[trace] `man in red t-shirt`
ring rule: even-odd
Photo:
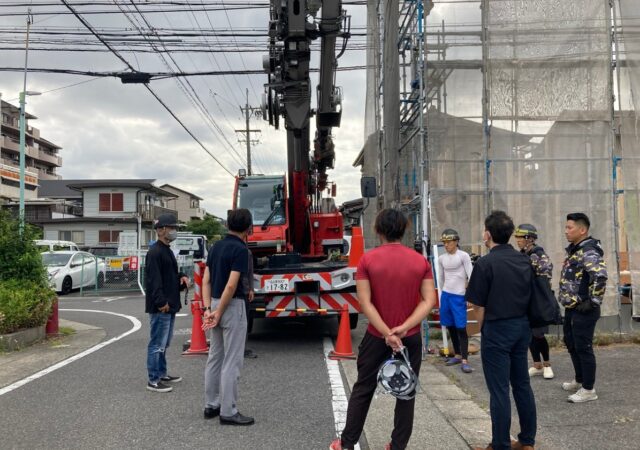
[[[411,365],[417,376],[420,369],[422,348],[420,332],[420,325],[434,306],[436,298],[431,266],[423,256],[400,243],[407,225],[407,220],[399,210],[385,209],[378,214],[375,224],[375,231],[383,245],[368,252],[361,258],[356,275],[357,294],[362,310],[370,323],[360,346],[357,362],[358,378],[353,387],[348,407],[346,424],[340,439],[333,440],[330,450],[342,450],[351,449],[358,443],[377,384],[377,375],[380,365],[390,357],[391,351],[399,351],[403,346],[407,348]],[[396,399],[394,427],[388,449],[405,449],[412,433],[415,399],[407,400]]]

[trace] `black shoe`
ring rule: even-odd
[[[253,350],[249,349],[245,349],[244,354],[244,358],[249,358],[254,359],[258,357],[258,356]]]
[[[161,380],[162,382],[167,383],[167,382],[172,383],[177,383],[182,381],[182,378],[179,376],[173,376],[167,375],[161,378]]]
[[[217,408],[207,407],[204,410],[204,418],[207,419],[211,419],[216,417],[220,415],[220,407]]]
[[[148,382],[147,387],[147,389],[154,392],[158,392],[163,393],[170,392],[174,389],[172,387],[165,384],[161,381],[159,381],[155,383]]]
[[[220,416],[220,424],[225,425],[234,425],[245,426],[254,424],[255,420],[251,417],[244,416],[238,412],[234,415],[229,417]]]

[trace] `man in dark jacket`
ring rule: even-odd
[[[148,380],[147,389],[156,392],[170,392],[173,388],[165,383],[175,383],[181,381],[181,377],[167,375],[166,349],[170,346],[176,314],[181,309],[180,294],[181,286],[187,286],[189,280],[187,276],[179,272],[176,259],[168,244],[177,238],[177,221],[175,216],[171,214],[161,214],[154,225],[159,239],[149,250],[146,257],[145,268],[146,300],[145,311],[150,316],[150,340],[148,345],[147,358]]]
[[[576,392],[568,397],[569,402],[576,403],[592,401],[598,398],[594,388],[596,371],[596,361],[592,346],[595,327],[598,320],[608,277],[602,249],[599,241],[589,236],[590,220],[584,213],[572,213],[567,215],[565,234],[570,244],[566,249],[567,255],[562,268],[559,290],[559,300],[566,310],[563,328],[564,340],[571,357],[575,372],[574,380],[562,384],[564,391]]]

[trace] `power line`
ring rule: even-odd
[[[208,154],[228,173],[233,177],[233,173],[207,149],[202,143],[186,126],[168,106],[151,88],[147,83],[145,87],[167,111],[183,128],[203,149]],[[68,2],[67,0],[61,0],[61,1],[85,27],[95,35],[97,39],[104,43],[107,48],[111,49],[108,43],[104,42],[97,33],[94,32],[90,24],[83,19]],[[116,51],[112,49],[112,53],[126,65],[131,71],[136,72],[132,65]]]

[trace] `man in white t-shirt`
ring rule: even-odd
[[[467,306],[464,296],[467,284],[472,272],[472,266],[469,254],[459,249],[458,245],[460,238],[458,232],[453,229],[447,229],[442,233],[441,240],[444,244],[446,252],[438,257],[439,273],[438,285],[440,292],[440,315],[441,325],[449,329],[452,343],[454,348],[454,357],[448,359],[446,363],[449,366],[461,364],[461,370],[465,373],[471,373],[473,370],[468,363],[468,337],[466,329],[467,323]]]

